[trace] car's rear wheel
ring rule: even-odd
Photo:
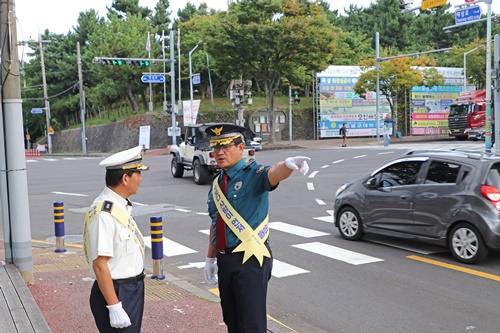
[[[179,164],[175,157],[173,157],[171,164],[171,172],[173,177],[175,178],[179,178],[183,177],[184,169],[183,165]]]
[[[194,161],[193,168],[193,172],[194,180],[196,184],[201,185],[207,184],[210,179],[210,173],[207,167],[202,165],[201,164],[199,160],[198,159]]]
[[[474,264],[484,259],[488,254],[488,249],[485,244],[479,231],[473,226],[468,223],[460,223],[454,227],[449,235],[448,243],[451,252],[453,256],[457,261],[468,264]]]
[[[344,207],[338,215],[338,229],[341,235],[344,239],[351,240],[360,240],[363,236],[363,231],[361,217],[360,219],[358,212],[354,208],[350,207]]]

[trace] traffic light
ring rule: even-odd
[[[131,66],[144,67],[148,67],[156,63],[156,60],[154,60],[143,58],[121,58],[101,57],[95,57],[93,62],[98,64],[105,65],[115,65],[119,66],[127,64]]]
[[[151,61],[146,59],[139,59],[135,60],[135,59],[133,60],[128,60],[128,64],[132,66],[147,67],[148,67],[151,65]]]
[[[300,92],[296,91],[294,93],[294,104],[299,104],[300,102],[300,98],[299,93]]]

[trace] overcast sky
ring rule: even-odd
[[[19,0],[15,1],[18,30],[18,41],[22,40],[37,39],[39,33],[47,29],[54,33],[65,34],[76,26],[79,13],[94,8],[102,18],[107,13],[106,6],[111,6],[112,0]],[[338,9],[341,14],[344,13],[343,8],[349,6],[349,3],[364,7],[368,6],[377,0],[352,0],[348,1],[336,0],[327,0],[330,4],[330,9]],[[197,6],[203,2],[209,3],[210,8],[226,10],[228,0],[191,0],[189,2]],[[184,8],[187,1],[175,0],[170,0],[170,10],[175,16],[180,7]],[[148,7],[153,9],[158,0],[139,0],[139,5]],[[500,13],[500,0],[493,0],[492,12]],[[459,4],[465,3],[465,0],[448,0],[453,6]],[[486,12],[486,5],[482,4],[484,15]],[[414,3],[418,6],[421,0],[415,0]]]

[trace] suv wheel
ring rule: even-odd
[[[184,168],[183,165],[179,164],[175,157],[172,158],[171,167],[171,172],[174,178],[180,178],[182,177],[184,172]]]
[[[341,235],[344,239],[351,240],[360,240],[363,236],[363,232],[361,219],[358,213],[354,208],[350,207],[344,207],[338,215],[338,229]]]
[[[485,245],[481,235],[475,227],[467,223],[460,223],[453,228],[449,236],[448,242],[450,250],[453,256],[457,261],[468,264],[473,264],[485,258],[488,254],[488,249]]]
[[[198,159],[194,161],[193,168],[193,172],[194,180],[196,184],[201,185],[207,184],[210,179],[210,173],[207,167],[202,165],[201,164],[199,160]]]

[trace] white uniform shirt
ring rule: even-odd
[[[110,258],[107,264],[111,274],[112,279],[117,279],[133,277],[141,273],[144,267],[144,258],[140,248],[130,231],[107,212],[103,211],[90,221],[88,227],[88,243],[90,266],[90,274],[92,278],[96,278],[92,263],[98,256],[106,256]],[[127,205],[127,201],[107,187],[106,187],[100,195],[95,199],[94,204],[98,202],[102,202],[106,200],[112,202],[129,215],[131,214],[131,206]]]

